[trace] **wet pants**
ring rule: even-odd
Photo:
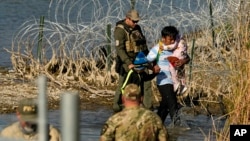
[[[125,77],[125,75],[119,75],[118,85],[116,90],[113,102],[113,110],[114,112],[118,112],[122,110],[122,101],[121,96],[122,96],[121,92],[121,88],[123,84]],[[152,108],[152,95],[151,80],[147,81],[144,81],[144,85],[143,90],[144,88],[143,92],[144,90],[143,99],[143,104],[145,108],[150,109]]]
[[[162,98],[161,103],[160,101],[160,105],[158,109],[157,113],[160,117],[163,123],[164,123],[166,118],[169,112],[170,114],[171,119],[173,122],[173,119],[176,115],[177,110],[178,112],[177,102],[177,98],[175,94],[173,89],[173,85],[171,84],[166,84],[164,85],[159,85],[157,86],[159,91]]]

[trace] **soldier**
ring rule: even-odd
[[[168,136],[166,127],[163,124],[160,118],[157,114],[150,110],[140,107],[141,96],[140,89],[137,84],[129,84],[125,87],[124,92],[122,96],[122,100],[125,107],[122,111],[115,114],[108,119],[102,129],[101,134],[100,141],[110,141],[114,140],[125,141],[167,141]]]
[[[26,98],[28,99],[24,99],[19,102],[19,105],[16,111],[16,114],[19,121],[18,121],[3,129],[0,134],[0,137],[14,139],[21,139],[25,140],[30,141],[38,140],[37,124],[37,120],[38,110],[36,99],[30,98]],[[49,129],[49,141],[61,141],[61,137],[60,132],[56,128],[51,125],[48,125]]]
[[[114,33],[115,42],[115,46],[117,54],[116,63],[116,72],[119,73],[119,80],[115,95],[113,104],[113,108],[114,112],[118,112],[121,111],[121,91],[120,91],[126,75],[130,69],[134,68],[134,66],[133,62],[138,52],[142,52],[146,55],[149,53],[146,43],[146,40],[142,32],[141,28],[137,23],[139,22],[140,18],[138,12],[135,10],[129,10],[126,15],[125,19],[122,20],[117,22],[116,25]],[[144,81],[144,91],[141,92],[144,96],[143,103],[145,107],[149,109],[152,108],[152,96],[151,81]],[[157,67],[156,69],[155,73],[157,73]]]

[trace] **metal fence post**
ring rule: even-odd
[[[78,94],[76,93],[66,93],[62,95],[61,104],[60,106],[62,115],[61,121],[62,129],[62,141],[79,141],[80,136],[79,127],[79,112],[80,108],[79,107],[79,103],[80,99]]]
[[[38,77],[38,101],[38,133],[39,133],[38,137],[39,141],[48,141],[49,139],[48,123],[47,108],[47,93],[46,95],[47,85],[46,87],[47,82],[46,77],[42,75]]]

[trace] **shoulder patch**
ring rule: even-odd
[[[105,124],[102,129],[101,131],[101,135],[105,134],[105,132],[106,132],[108,128],[108,124]]]

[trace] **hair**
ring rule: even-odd
[[[179,33],[179,32],[176,27],[172,26],[166,26],[162,29],[161,34],[162,37],[167,37],[168,36],[174,39],[175,41],[177,37],[177,36]]]

